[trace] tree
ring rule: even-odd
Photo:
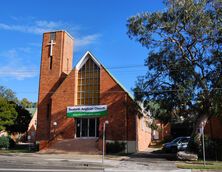
[[[17,116],[17,112],[15,108],[17,106],[13,103],[11,103],[7,101],[7,100],[2,97],[0,97],[0,131],[5,130],[7,126],[10,126],[14,124],[14,120],[15,120]]]
[[[32,108],[32,102],[30,102],[27,98],[23,98],[20,102],[21,105],[25,108]]]
[[[5,88],[4,86],[0,86],[0,97],[2,97],[9,101],[14,101],[12,102],[18,103],[18,100],[15,93],[10,89]]]
[[[10,133],[23,133],[27,131],[29,123],[31,119],[31,114],[24,108],[28,107],[32,107],[34,104],[34,103],[27,101],[29,100],[25,98],[20,101],[18,100],[15,93],[10,89],[8,89],[2,86],[0,86],[0,131],[4,130]]]
[[[31,119],[32,118],[30,113],[26,109],[19,105],[15,104],[17,113],[18,113],[17,117],[14,119],[13,124],[6,127],[6,131],[8,131],[10,133],[23,133],[27,131],[28,129],[29,124]]]
[[[167,6],[164,11],[151,13],[145,12],[129,18],[127,22],[129,38],[136,40],[148,49],[149,53],[145,63],[148,68],[147,74],[138,78],[134,91],[136,99],[143,101],[148,105],[150,101],[156,104],[164,111],[167,116],[169,120],[177,119],[181,117],[194,119],[194,127],[189,144],[189,151],[196,152],[200,142],[200,136],[198,129],[207,122],[208,118],[214,115],[220,116],[222,109],[222,18],[222,3],[218,0],[167,0],[163,3]]]

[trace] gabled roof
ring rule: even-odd
[[[134,101],[134,98],[133,97],[121,83],[110,73],[108,69],[101,64],[91,52],[87,51],[77,64],[76,67],[77,71],[78,70],[85,64],[87,60],[91,57],[91,58],[98,66],[98,67],[102,66],[111,77],[124,91],[128,94],[130,98]]]
[[[88,51],[87,51],[77,64],[76,67],[77,70],[81,69],[81,68],[87,61],[90,57],[91,57],[91,58],[97,65],[99,68],[101,66],[100,62],[91,54],[93,53],[91,53]]]
[[[33,116],[37,110],[37,108],[25,108],[28,112],[29,110],[29,113]]]

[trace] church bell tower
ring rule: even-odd
[[[36,137],[38,141],[49,140],[50,134],[50,126],[53,121],[51,121],[51,97],[55,91],[59,86],[65,78],[72,70],[73,46],[73,39],[67,32],[63,31],[57,31],[53,32],[48,32],[43,34],[42,49],[41,61],[40,74],[39,85],[38,104],[37,127],[37,133]]]

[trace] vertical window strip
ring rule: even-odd
[[[98,92],[99,84],[99,80],[100,78],[98,74],[99,74],[99,67],[95,64],[93,60],[89,58],[88,60],[79,71],[78,76],[78,93],[80,94],[76,94],[81,96],[77,97],[78,100],[79,98],[78,104],[81,105],[92,105],[99,104],[99,96]]]
[[[50,35],[50,42],[51,40],[55,41],[56,39],[56,32],[51,32]]]

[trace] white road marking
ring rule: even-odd
[[[91,170],[85,169],[78,170],[72,169],[74,170],[69,169],[71,170],[67,169],[29,169],[13,168],[0,168],[0,171],[19,171],[30,172],[34,172],[32,171],[37,172],[83,172],[98,171],[104,171],[102,170],[95,170],[89,169]]]

